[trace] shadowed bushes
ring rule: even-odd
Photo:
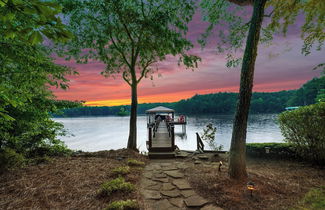
[[[257,158],[262,158],[281,159],[293,159],[298,158],[300,157],[296,154],[294,146],[293,148],[289,143],[250,143],[246,144],[246,152],[247,156]]]
[[[300,156],[307,160],[309,160],[320,165],[325,164],[325,103],[323,102],[316,104],[302,107],[297,110],[284,112],[279,115],[279,119],[280,127],[282,134],[285,138],[285,141],[291,144],[299,155]]]

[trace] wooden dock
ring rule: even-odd
[[[172,143],[170,135],[168,130],[167,127],[166,123],[162,122],[163,123],[160,123],[158,127],[154,137],[152,139],[152,147],[155,148],[161,148],[172,147]]]
[[[166,107],[159,106],[148,110],[146,110],[147,118],[148,136],[147,147],[149,152],[148,154],[149,158],[171,158],[175,157],[175,150],[177,147],[175,144],[175,134],[174,129],[175,125],[182,125],[182,130],[185,134],[186,130],[185,128],[186,124],[186,117],[182,115],[176,120],[175,119],[174,110]]]
[[[174,126],[164,121],[161,122],[150,127],[149,128],[149,135],[148,148],[149,152],[148,154],[149,158],[171,158],[175,157],[175,143]]]

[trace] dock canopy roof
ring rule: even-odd
[[[172,109],[166,107],[160,106],[154,108],[147,110],[146,109],[146,113],[172,113],[176,112]]]

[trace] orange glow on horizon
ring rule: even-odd
[[[229,87],[214,89],[206,89],[193,91],[193,90],[189,91],[185,91],[172,93],[165,93],[153,95],[139,96],[138,97],[138,102],[139,104],[146,103],[162,103],[175,102],[179,101],[183,99],[188,99],[192,97],[197,94],[208,94],[222,92],[238,92],[238,87],[234,86]],[[131,98],[124,98],[120,99],[102,100],[90,101],[88,101],[84,104],[87,106],[111,106],[130,105],[131,103]],[[259,85],[255,85],[254,88],[254,92],[272,92],[281,91],[277,88],[273,88],[274,84],[261,84]],[[286,82],[285,84],[290,85],[291,82]],[[281,83],[280,83],[277,85],[285,85]],[[289,90],[289,88],[286,89]],[[295,88],[290,88],[293,89]]]
[[[196,94],[206,94],[219,92],[235,92],[236,91],[232,89],[236,89],[236,87],[232,88],[231,87],[231,91],[228,89],[230,88],[221,89],[215,90],[217,89],[212,89],[196,91],[187,91],[174,93],[162,94],[143,96],[139,96],[138,98],[138,102],[139,104],[146,103],[155,103],[176,102],[181,100],[190,98]],[[88,101],[84,104],[87,106],[113,106],[126,105],[130,105],[131,103],[131,99],[129,98],[126,98],[122,99],[102,100],[92,101]]]

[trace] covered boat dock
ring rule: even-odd
[[[148,138],[147,145],[149,158],[170,158],[175,157],[175,150],[177,147],[175,144],[175,125],[183,125],[183,132],[185,132],[186,117],[182,115],[175,121],[175,111],[169,108],[161,106],[157,107],[153,108],[146,111],[147,117]]]

